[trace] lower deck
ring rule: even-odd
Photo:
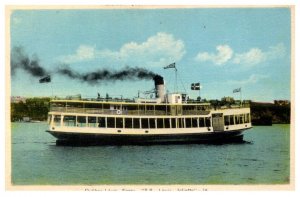
[[[236,109],[232,110],[214,111],[206,115],[162,116],[134,116],[121,114],[117,115],[106,115],[100,114],[94,115],[73,113],[49,112],[49,127],[48,132],[60,140],[87,142],[94,142],[108,144],[114,143],[118,144],[131,143],[171,143],[175,142],[200,143],[212,141],[225,141],[238,138],[242,139],[243,135],[242,132],[252,127],[250,119],[250,109]]]
[[[193,133],[214,132],[231,131],[251,128],[250,114],[250,110],[242,109],[234,109],[236,110],[216,111],[206,115],[196,115],[174,116],[143,116],[117,115],[95,115],[72,113],[50,112],[48,120],[49,122],[49,131],[55,131],[74,132],[83,133],[105,133],[112,134],[116,133],[121,134],[155,134],[186,133]]]

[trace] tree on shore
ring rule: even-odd
[[[49,104],[50,98],[28,98],[25,103],[21,101],[22,102],[16,103],[11,103],[11,120],[14,121],[18,121],[23,120],[24,117],[29,117],[34,120],[38,120],[42,121],[47,119],[47,115],[49,110]]]

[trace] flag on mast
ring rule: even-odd
[[[51,82],[51,78],[50,75],[47,75],[47,76],[40,79],[39,82],[40,83],[47,83]]]
[[[176,70],[175,62],[169,65],[164,67],[164,69],[173,68],[175,68]]]
[[[238,89],[234,89],[233,92],[234,93],[241,92],[241,88],[236,88]]]
[[[191,90],[200,90],[200,83],[192,83],[191,86]]]

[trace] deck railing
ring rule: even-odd
[[[242,103],[242,105],[222,105],[224,106],[216,105],[208,105],[204,107],[199,107],[199,105],[195,105],[194,108],[189,105],[185,106],[183,103],[182,108],[175,108],[168,106],[158,108],[152,107],[152,109],[147,108],[142,106],[142,108],[138,107],[131,109],[127,110],[127,106],[119,106],[119,109],[115,109],[103,108],[103,105],[96,108],[93,106],[94,108],[86,106],[77,106],[69,103],[65,103],[58,105],[54,101],[54,105],[50,105],[50,111],[53,112],[75,113],[90,114],[96,114],[115,115],[148,116],[157,116],[180,115],[205,115],[209,114],[211,110],[222,110],[227,109],[244,108],[248,108],[251,106],[247,103]]]
[[[178,114],[172,113],[168,111],[156,110],[114,110],[108,109],[94,108],[90,108],[62,107],[51,107],[49,111],[54,112],[75,113],[92,114],[96,114],[115,115],[136,115],[140,116],[141,115],[146,116],[153,115],[157,116],[176,115],[180,115]],[[210,110],[183,110],[181,115],[205,115],[209,114]]]

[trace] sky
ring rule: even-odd
[[[33,76],[23,69],[15,69],[11,77],[11,95],[28,97],[37,96],[64,96],[80,94],[84,97],[97,97],[98,92],[103,97],[107,93],[113,97],[121,96],[131,98],[137,96],[138,91],[145,91],[154,89],[154,84],[152,80],[144,80],[102,81],[92,84],[55,73],[57,69],[67,65],[71,69],[82,74],[101,69],[121,70],[127,67],[139,67],[163,75],[168,92],[176,91],[174,69],[162,69],[175,61],[178,75],[178,91],[188,93],[193,99],[200,93],[190,89],[191,83],[200,82],[202,88],[200,94],[202,98],[211,99],[220,99],[225,96],[260,101],[269,102],[280,99],[290,100],[291,60],[291,14],[289,8],[190,8],[188,9],[105,9],[83,10],[14,10],[10,17],[10,26],[11,48],[20,47],[31,60],[38,60],[40,66],[51,73],[51,83],[38,83],[41,77]],[[237,88],[241,88],[241,95],[232,91]]]

